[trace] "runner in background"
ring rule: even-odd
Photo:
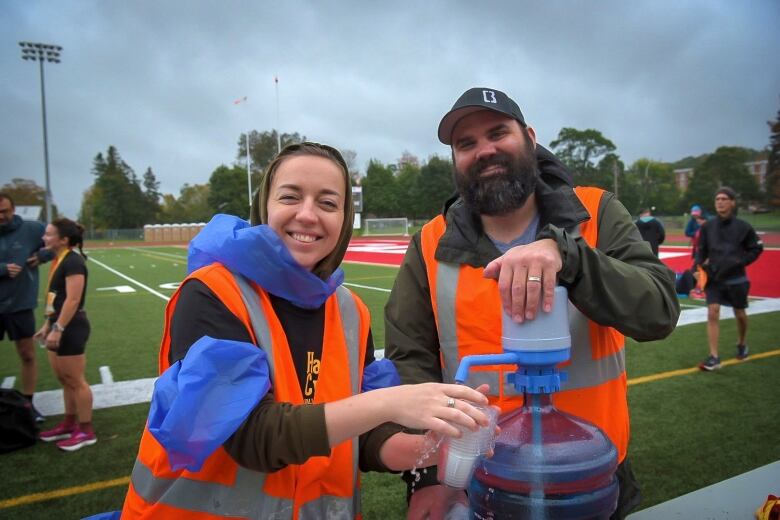
[[[715,205],[717,216],[709,220],[701,227],[695,263],[707,272],[707,284],[705,288],[708,311],[707,329],[709,348],[709,355],[699,366],[701,370],[710,371],[721,368],[719,353],[719,322],[721,305],[731,306],[733,309],[737,324],[736,358],[740,360],[747,358],[749,350],[746,340],[748,319],[746,311],[750,286],[745,267],[755,261],[763,251],[763,244],[750,224],[736,217],[737,211],[736,191],[728,187],[722,187],[715,192]]]

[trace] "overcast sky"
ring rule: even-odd
[[[724,144],[763,148],[769,140],[767,121],[777,116],[780,99],[780,0],[624,1],[423,1],[419,2],[323,1],[235,1],[1,0],[0,15],[0,185],[17,176],[45,184],[38,63],[22,61],[19,40],[62,45],[62,62],[45,67],[51,186],[55,203],[67,216],[76,217],[83,193],[92,183],[91,167],[94,156],[113,145],[139,176],[151,165],[164,192],[178,194],[183,183],[205,183],[216,166],[235,162],[238,136],[248,129],[299,132],[308,138],[355,151],[361,171],[371,158],[394,163],[406,150],[424,160],[432,154],[448,155],[450,151],[435,138],[439,120],[463,91],[475,85],[502,89],[517,101],[543,145],[555,139],[561,127],[596,128],[616,144],[619,155],[629,164],[642,157],[666,161],[709,152]],[[232,101],[245,96],[248,102],[236,106]],[[278,117],[274,76],[278,79]]]

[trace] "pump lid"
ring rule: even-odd
[[[556,285],[554,296],[553,307],[549,313],[542,311],[538,313],[535,319],[527,320],[522,323],[515,323],[508,314],[503,314],[502,325],[502,343],[505,351],[527,351],[536,352],[557,351],[571,346],[571,339],[569,329],[568,304],[568,294],[566,288]]]

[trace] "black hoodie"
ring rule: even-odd
[[[715,217],[702,224],[696,259],[696,263],[703,266],[707,272],[710,280],[714,282],[735,283],[747,281],[745,267],[755,261],[763,251],[763,244],[750,224],[732,215],[726,218]]]

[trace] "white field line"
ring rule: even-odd
[[[146,253],[163,256],[169,257],[173,259],[184,261],[186,262],[188,256],[184,255],[178,255],[170,253],[162,252],[150,249],[139,248],[135,247],[125,247],[124,249],[138,252],[142,253]]]
[[[166,301],[166,302],[170,300],[170,297],[166,296],[134,279],[120,272],[97,260],[93,258],[90,258],[90,261],[94,262],[105,269],[130,282],[158,297]]]
[[[386,292],[388,293],[392,291],[389,289],[376,287],[357,284],[344,282],[343,285],[348,286],[360,288],[369,290],[373,290],[382,292]]]

